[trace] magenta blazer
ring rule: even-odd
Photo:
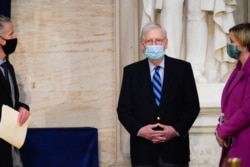
[[[225,86],[222,94],[221,105],[222,112],[225,114],[225,122],[221,125],[217,125],[217,134],[222,138],[226,138],[232,135],[233,139],[233,143],[228,153],[228,158],[233,157],[239,157],[242,161],[242,167],[250,167],[250,59],[249,57],[242,69],[241,70],[242,65],[238,60],[236,67],[229,78]],[[226,150],[223,148],[222,152]]]

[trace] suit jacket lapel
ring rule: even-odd
[[[152,83],[151,79],[149,66],[148,61],[148,59],[145,59],[142,64],[145,67],[140,68],[140,74],[141,78],[140,79],[141,85],[143,85],[145,90],[146,96],[150,97],[149,98],[149,101],[153,104],[156,110],[159,110],[164,103],[167,99],[167,93],[171,86],[174,80],[174,76],[175,71],[170,62],[167,56],[165,56],[165,63],[164,74],[163,83],[161,100],[160,107],[157,106],[155,100],[155,98],[152,87]]]
[[[231,80],[231,84],[229,84],[228,89],[228,94],[231,92],[234,87],[244,75],[246,73],[242,71],[238,71],[237,74],[236,73],[233,80]]]
[[[162,93],[160,107],[167,101],[168,94],[169,88],[170,90],[172,83],[173,85],[174,78],[175,74],[174,76],[175,71],[172,66],[167,56],[165,56],[165,60],[164,75],[163,82]]]
[[[223,89],[222,100],[222,106],[224,106],[224,104],[227,98],[230,94],[232,90],[239,81],[244,77],[246,73],[249,73],[250,65],[250,59],[248,59],[243,68],[243,70],[238,70],[241,68],[241,64],[239,61],[236,65],[236,66],[235,70],[232,73],[229,79],[228,80],[227,84],[225,86],[224,91]]]
[[[9,95],[11,95],[11,90],[2,72],[0,72],[0,82],[3,87],[3,89],[1,89]]]
[[[158,108],[156,104],[154,95],[152,85],[151,79],[150,70],[148,62],[148,59],[145,59],[142,64],[143,67],[139,69],[141,70],[139,76],[140,76],[139,81],[143,87],[143,90],[144,88],[146,95],[144,96],[149,97],[149,101],[156,109]]]

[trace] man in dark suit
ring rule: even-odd
[[[147,58],[138,62],[129,65],[124,68],[123,78],[118,105],[117,110],[119,119],[122,124],[130,134],[130,148],[131,162],[133,167],[188,167],[190,159],[189,140],[189,130],[193,124],[199,113],[200,109],[198,95],[192,69],[190,63],[166,56],[164,52],[168,45],[168,41],[165,29],[161,25],[154,23],[148,23],[142,30],[141,41],[140,45]]]
[[[2,109],[2,105],[7,105],[19,111],[17,123],[21,126],[23,125],[30,115],[29,108],[26,104],[19,102],[19,93],[14,70],[13,66],[9,63],[8,56],[14,52],[17,44],[17,39],[14,33],[13,25],[12,24],[10,18],[0,15],[0,106]],[[0,167],[12,167],[18,165],[18,167],[22,165],[20,161],[20,157],[18,157],[18,150],[11,145],[7,142],[1,139],[0,140]],[[0,119],[1,117],[2,110],[0,113]]]

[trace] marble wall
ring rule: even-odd
[[[32,117],[31,127],[83,127],[88,126],[98,128],[99,134],[100,166],[106,166],[114,161],[115,157],[115,145],[116,141],[115,132],[116,119],[115,110],[116,105],[115,92],[115,30],[114,20],[115,10],[115,0],[50,0],[12,0],[12,19],[18,39],[18,44],[16,52],[9,58],[15,66],[18,82],[21,92],[21,99],[30,105]]]
[[[19,40],[16,52],[10,58],[11,62],[15,65],[16,73],[21,95],[21,100],[27,103],[31,106],[32,119],[30,127],[83,127],[88,126],[98,128],[99,134],[99,145],[100,167],[106,167],[111,166],[115,167],[130,166],[128,154],[129,156],[128,134],[121,126],[117,120],[116,111],[117,99],[119,92],[123,66],[135,61],[139,59],[138,39],[139,11],[139,1],[131,0],[16,0],[12,0],[12,19],[15,27],[15,31]],[[201,113],[191,130],[191,167],[217,167],[220,149],[217,144],[213,134],[220,108],[219,100],[223,83],[218,84],[201,84],[197,85],[199,93],[202,109]]]

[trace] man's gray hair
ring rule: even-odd
[[[143,40],[144,40],[145,37],[144,36],[147,32],[153,29],[157,28],[161,28],[162,30],[164,39],[167,38],[167,33],[164,27],[163,28],[160,24],[152,22],[153,23],[149,23],[144,26],[141,32],[141,34],[140,39]]]
[[[2,34],[4,29],[4,23],[11,22],[11,19],[10,18],[3,15],[0,15],[0,34]]]

